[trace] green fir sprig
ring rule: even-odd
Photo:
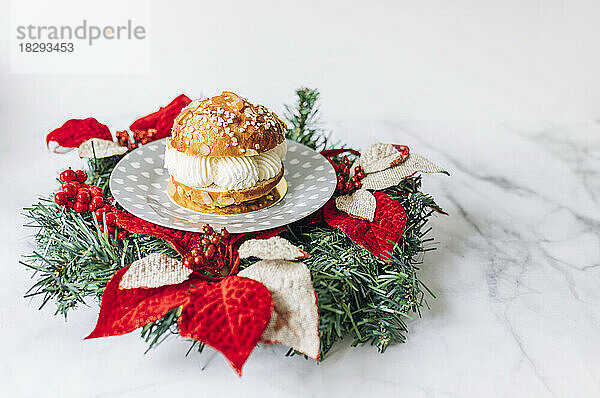
[[[352,241],[340,230],[325,224],[291,224],[283,236],[312,255],[304,261],[310,270],[314,287],[318,295],[321,339],[321,358],[325,357],[335,343],[347,336],[351,336],[353,345],[370,343],[382,352],[391,344],[404,342],[408,331],[407,321],[418,316],[427,296],[434,296],[417,276],[424,252],[432,250],[427,223],[431,216],[441,210],[432,197],[420,191],[421,176],[405,178],[401,184],[386,191],[403,206],[407,215],[407,223],[401,239],[394,247],[389,262],[380,260]],[[99,232],[97,223],[91,215],[64,211],[49,198],[43,198],[31,207],[24,209],[28,227],[33,227],[36,250],[23,258],[22,264],[34,270],[32,277],[37,280],[26,296],[41,296],[41,307],[54,301],[57,314],[67,315],[69,311],[89,299],[100,300],[106,284],[115,271],[151,253],[164,253],[175,258],[181,258],[165,241],[150,236],[132,234],[122,244],[110,238],[107,232]],[[328,146],[328,140],[318,123],[318,91],[302,87],[297,92],[297,103],[293,106],[287,106],[286,118],[289,126],[287,137],[319,150]],[[142,336],[148,344],[149,349],[156,346],[167,337],[178,332],[177,321],[181,308],[175,308],[160,320],[142,327]],[[100,185],[108,192],[108,178],[120,156],[105,159],[89,160],[88,172],[93,184]],[[202,351],[204,345],[193,341],[190,350]],[[249,266],[252,262],[246,259],[241,262],[240,269]]]
[[[391,344],[404,342],[408,331],[406,322],[419,312],[429,291],[419,279],[417,273],[421,262],[419,254],[431,249],[423,247],[432,239],[425,236],[430,231],[423,228],[437,206],[431,197],[413,190],[421,184],[419,176],[406,179],[390,192],[395,199],[399,200],[404,208],[413,209],[407,213],[407,223],[401,240],[395,245],[389,262],[380,260],[352,241],[340,230],[327,225],[304,225],[297,223],[291,225],[285,237],[312,255],[304,261],[309,267],[319,302],[319,307],[322,357],[326,355],[336,341],[350,335],[353,339],[353,345],[368,343],[374,345],[382,352]]]
[[[318,102],[320,94],[318,90],[306,88],[300,88],[296,90],[297,100],[294,105],[285,105],[285,111],[284,116],[289,124],[286,136],[287,138],[301,143],[315,150],[321,150],[326,148],[328,143],[328,138],[320,125],[319,118],[319,104]]]

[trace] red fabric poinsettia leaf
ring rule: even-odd
[[[144,131],[150,129],[157,129],[153,139],[159,139],[169,136],[174,120],[183,108],[188,105],[192,100],[185,95],[181,94],[165,107],[161,107],[159,110],[141,118],[132,123],[130,127],[132,131],[140,130]]]
[[[156,128],[158,121],[167,113],[174,110],[179,109],[178,114],[182,108],[188,105],[191,101],[185,94],[181,94],[170,102],[166,107],[160,107],[160,109],[148,115],[142,117],[133,122],[130,127],[131,130],[147,130],[151,128]]]
[[[352,149],[346,148],[342,148],[338,149],[330,149],[321,151],[320,153],[327,158],[339,155],[343,153],[351,153],[351,154],[359,156],[360,152],[357,151]]]
[[[273,302],[270,292],[263,284],[249,278],[234,276],[230,276],[217,283],[200,285],[197,289],[192,289],[190,302],[184,307],[178,323],[180,336],[189,337],[204,343],[222,352],[240,376],[243,365],[258,342],[270,319],[273,308]]]
[[[201,235],[197,233],[185,231],[177,230],[157,225],[139,218],[114,208],[112,210],[116,217],[116,223],[118,227],[131,233],[151,235],[166,241],[182,256],[191,250],[191,247],[201,239]]]
[[[52,141],[56,142],[60,147],[69,148],[77,148],[84,142],[92,138],[97,138],[112,141],[112,136],[107,126],[98,122],[95,118],[88,118],[84,119],[71,119],[66,122],[60,127],[54,130],[47,135],[46,139],[47,145]]]
[[[189,280],[176,285],[168,285],[156,288],[119,289],[120,282],[130,266],[127,266],[115,273],[106,286],[102,299],[99,317],[95,329],[85,339],[119,335],[131,332],[138,328],[160,319],[170,310],[188,302],[190,297],[189,292],[191,286],[201,286],[207,282],[199,280]]]
[[[343,153],[350,153],[357,156],[360,156],[360,152],[357,151],[352,149],[346,148],[341,148],[339,149],[332,149],[324,150],[320,152],[330,163],[333,167],[336,172],[337,175],[339,167],[339,166],[332,158],[332,157],[340,155]]]
[[[388,195],[382,192],[374,192],[376,199],[376,210],[374,218],[372,222],[366,220],[355,218],[342,211],[338,210],[335,205],[335,200],[331,200],[324,206],[324,217],[326,222],[330,225],[340,229],[356,243],[362,246],[375,256],[385,259],[388,259],[393,249],[395,243],[398,242],[404,230],[407,220],[406,213],[398,201],[393,199]]]

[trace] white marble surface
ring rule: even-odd
[[[28,250],[29,232],[21,227],[20,208],[32,202],[38,192],[51,192],[57,169],[76,162],[74,154],[59,156],[46,153],[42,143],[43,133],[54,125],[52,120],[22,120],[4,126],[31,132],[23,138],[12,134],[0,135],[0,183],[2,187],[0,235],[2,286],[0,293],[0,395],[8,397],[225,396],[358,396],[455,397],[600,397],[600,124],[591,121],[565,126],[531,126],[407,123],[333,123],[336,136],[361,148],[372,137],[408,145],[449,170],[452,176],[425,175],[424,186],[451,215],[432,219],[438,249],[426,256],[421,278],[437,295],[421,318],[410,322],[407,343],[392,347],[382,356],[369,346],[353,349],[341,343],[323,363],[283,357],[282,347],[258,347],[245,365],[243,378],[238,378],[219,354],[183,357],[188,345],[175,337],[144,356],[145,345],[137,334],[83,342],[96,320],[96,305],[70,313],[68,323],[53,314],[52,304],[38,312],[39,301],[21,297],[32,282],[27,271],[17,263],[20,254]]]

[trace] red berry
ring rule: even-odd
[[[225,241],[229,239],[230,235],[228,231],[224,228],[222,228],[220,232],[221,239]]]
[[[345,186],[346,190],[349,191],[353,188],[353,183],[350,181],[348,181]]]
[[[80,183],[85,183],[88,177],[86,172],[83,170],[78,170],[76,171],[75,172],[76,176],[76,180]]]
[[[209,225],[204,225],[204,230],[205,234],[209,235],[213,233],[214,231],[214,229]]]
[[[201,254],[202,252],[200,248],[196,247],[194,247],[190,252],[191,255],[193,256],[197,256]]]
[[[95,210],[95,213],[96,220],[100,223],[104,222],[103,221],[103,215],[105,212],[106,211],[102,208]]]
[[[106,223],[110,226],[114,226],[116,223],[116,217],[114,213],[112,212],[106,212],[105,217]]]
[[[193,260],[189,257],[185,257],[183,261],[184,266],[188,268],[191,268]]]
[[[119,232],[118,231],[117,238],[120,241],[122,241],[127,238],[128,234],[128,232],[124,230],[123,230]]]
[[[337,185],[337,190],[341,192],[342,191],[344,190],[344,184],[341,182],[340,181]]]
[[[361,166],[356,166],[354,169],[356,173],[358,173],[362,170]]]
[[[111,206],[109,204],[105,204],[103,208],[105,212],[111,212],[112,210]]]
[[[147,138],[142,138],[140,142],[142,145],[146,145],[150,140]]]
[[[114,235],[116,228],[116,226],[114,225],[108,225],[107,228],[110,235]]]
[[[349,160],[347,156],[343,156],[342,161],[344,165],[349,165]]]
[[[76,178],[76,174],[73,170],[69,168],[69,169],[62,172],[59,177],[62,182],[70,182],[75,180]]]
[[[356,189],[360,189],[362,186],[362,185],[361,181],[356,181],[355,183],[354,181],[354,186]]]
[[[193,260],[196,265],[200,265],[202,262],[202,257],[200,256],[197,256],[193,257]]]
[[[207,238],[207,237],[203,237],[201,241],[201,245],[205,247],[209,245],[210,243],[210,239]]]
[[[98,227],[99,231],[104,232],[104,226],[103,224],[99,224]]]
[[[213,257],[214,256],[216,252],[216,248],[215,246],[211,244],[205,249],[204,253],[205,257],[209,258],[209,259]]]
[[[67,195],[68,198],[75,198],[75,197],[77,194],[77,188],[72,182],[68,182],[63,188],[63,192]]]
[[[67,194],[64,192],[58,192],[57,194],[56,192],[54,199],[57,204],[62,206],[66,204],[68,200]]]
[[[96,196],[102,197],[104,196],[104,192],[103,189],[97,186],[95,186],[93,185],[89,187],[91,196],[95,197]]]
[[[220,241],[220,237],[218,235],[214,235],[211,239],[211,243],[215,245],[219,245]]]
[[[79,202],[85,204],[89,203],[91,199],[90,196],[89,191],[83,188],[79,190],[76,198],[78,203]]]
[[[78,181],[74,180],[69,183],[75,186],[77,190],[79,190],[81,185]]]
[[[74,206],[74,210],[78,213],[84,213],[84,212],[88,211],[89,208],[87,204],[80,202],[76,202]]]
[[[102,197],[100,196],[95,196],[91,198],[90,207],[90,209],[96,210],[102,208],[104,205],[104,201]]]

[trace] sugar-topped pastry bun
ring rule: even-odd
[[[165,165],[171,176],[172,189],[178,189],[180,195],[196,202],[202,198],[201,204],[210,207],[221,207],[253,200],[268,194],[283,177],[283,160],[287,150],[285,140],[286,125],[277,115],[261,105],[255,105],[231,92],[224,92],[220,95],[206,99],[193,101],[183,109],[174,122],[171,137],[167,138],[165,157]]]

